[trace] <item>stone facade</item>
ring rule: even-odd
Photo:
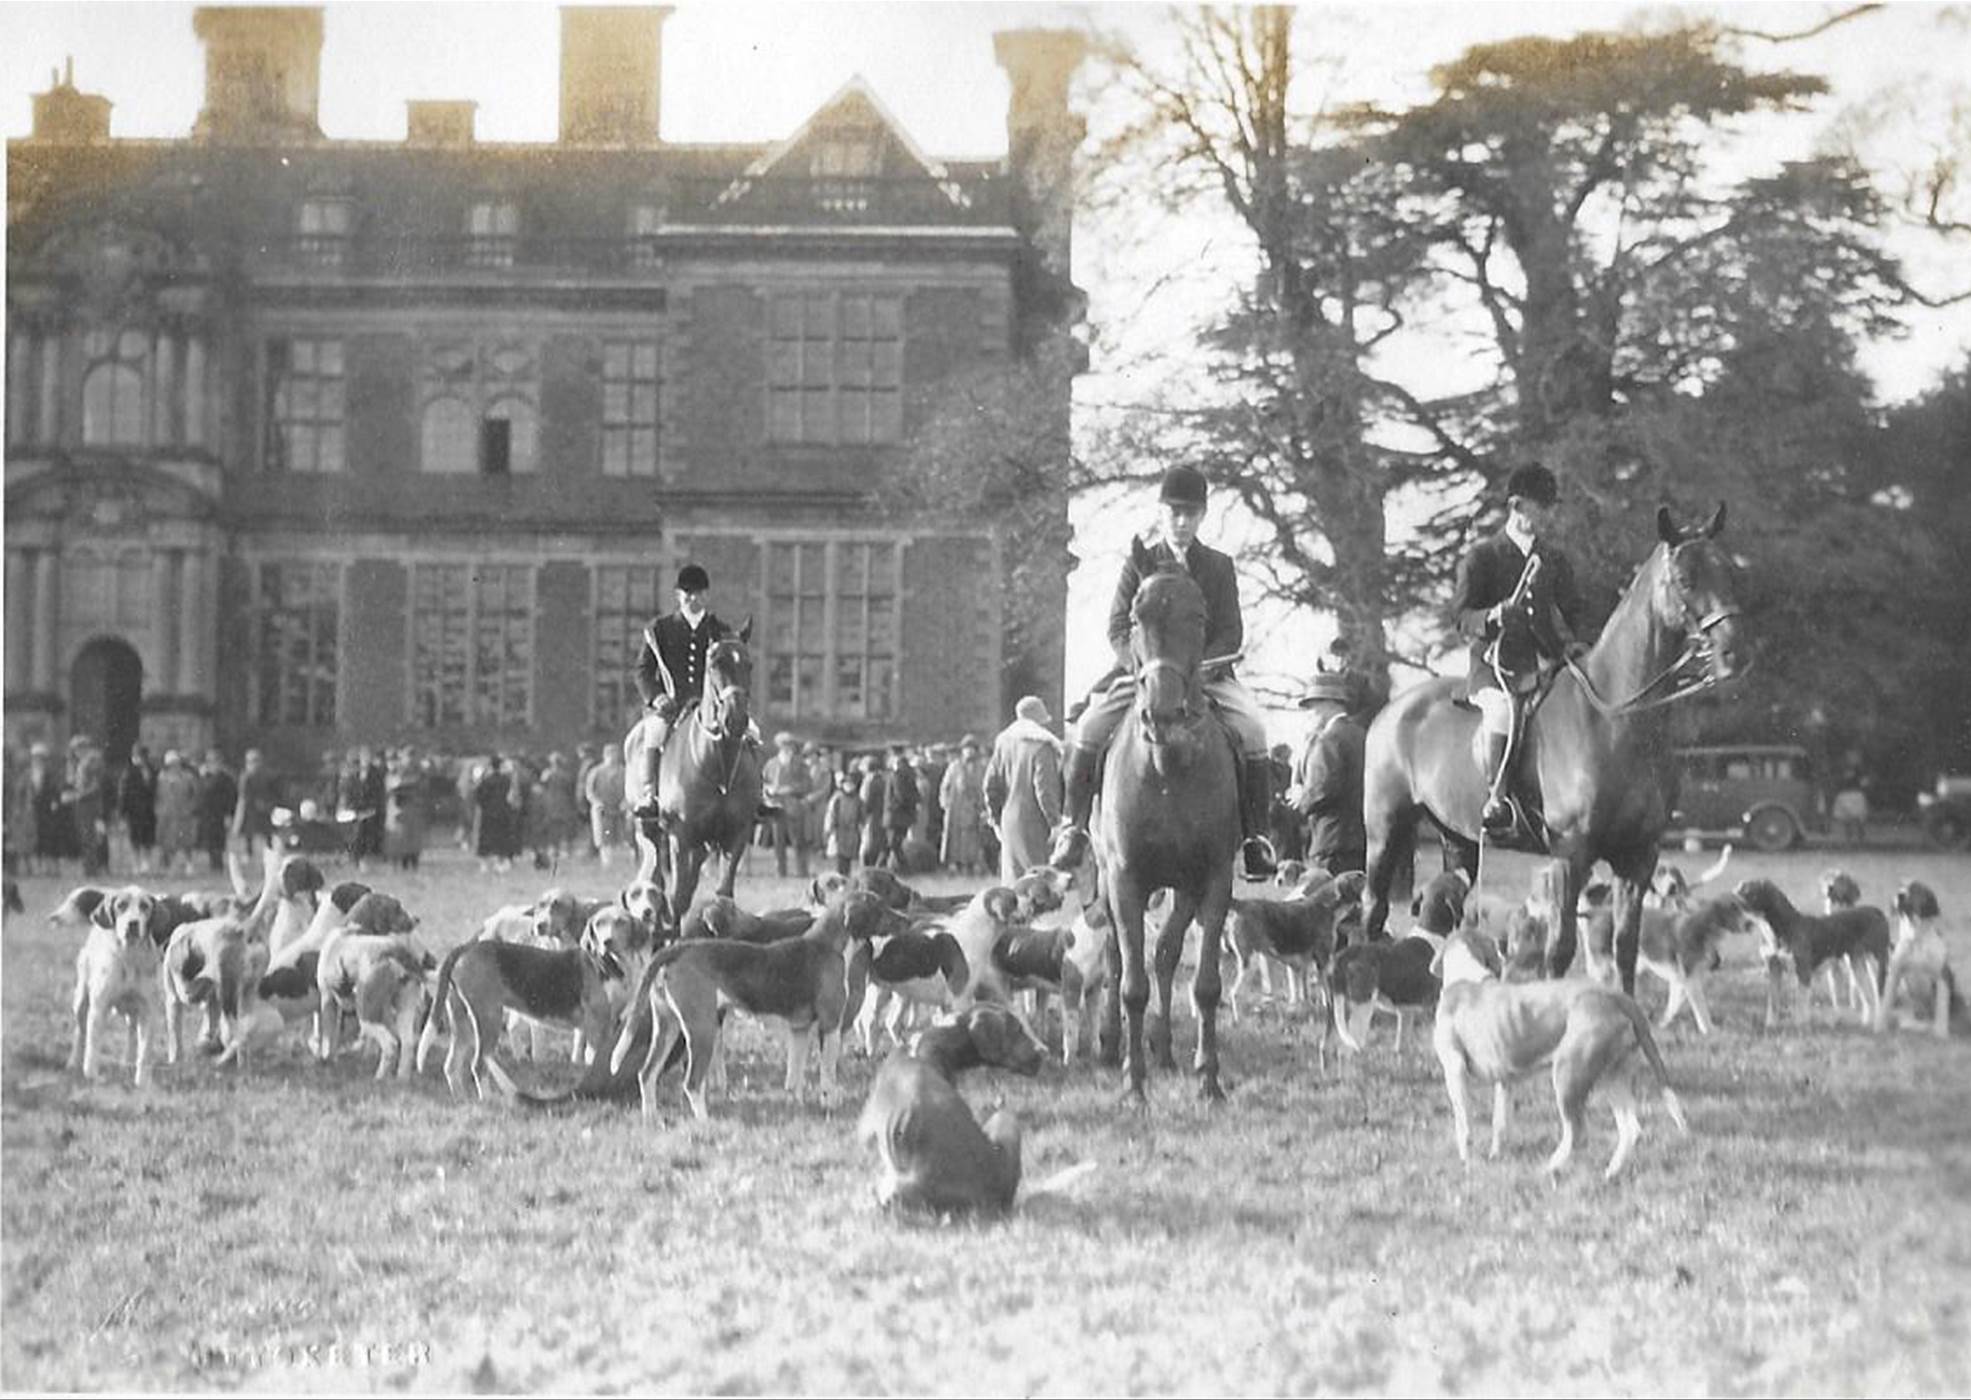
[[[632,709],[634,640],[687,560],[710,570],[717,613],[753,621],[760,722],[847,744],[991,731],[1027,689],[1061,704],[1059,634],[1018,655],[1006,640],[1004,543],[989,519],[964,532],[919,533],[870,512],[867,491],[949,377],[1065,343],[1080,304],[1067,278],[1068,156],[1081,131],[1065,100],[1080,41],[1034,30],[1000,37],[1014,92],[1006,162],[941,162],[923,155],[861,84],[851,83],[786,140],[766,148],[662,144],[654,118],[662,11],[575,7],[564,13],[564,139],[550,144],[478,144],[469,104],[412,104],[405,144],[326,140],[315,125],[321,17],[309,9],[198,11],[209,82],[196,133],[181,141],[112,140],[106,104],[63,81],[37,99],[35,135],[9,144],[7,321],[6,728],[10,743],[98,728],[111,745],[263,747],[282,765],[305,770],[324,748],[413,741],[428,749],[538,748],[619,735]],[[1067,437],[1068,381],[1037,406]]]

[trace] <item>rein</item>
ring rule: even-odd
[[[1683,679],[1694,661],[1701,663],[1710,653],[1708,634],[1711,628],[1740,615],[1738,609],[1719,609],[1693,618],[1688,601],[1679,595],[1687,620],[1683,644],[1677,656],[1619,704],[1610,704],[1601,694],[1581,663],[1570,657],[1563,662],[1566,668],[1576,679],[1590,703],[1602,717],[1611,719],[1659,708],[1716,688],[1722,683],[1707,670],[1693,678]],[[1675,682],[1665,694],[1651,697],[1651,693],[1667,679]]]
[[[729,736],[724,729],[724,717],[733,697],[741,692],[741,686],[725,685],[708,694],[719,701],[717,719],[713,719],[711,709],[702,699],[697,707],[696,720],[699,727],[712,741],[715,752],[731,744],[731,754],[724,776],[714,784],[721,797],[728,796],[744,752],[744,733]]]

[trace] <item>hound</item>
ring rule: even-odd
[[[1277,962],[1286,969],[1289,1004],[1306,1003],[1314,996],[1327,998],[1321,971],[1333,958],[1337,945],[1346,941],[1342,929],[1351,918],[1360,921],[1359,899],[1366,878],[1362,872],[1347,872],[1337,877],[1319,877],[1307,893],[1285,900],[1233,900],[1225,947],[1237,964],[1237,974],[1225,997],[1235,1022],[1240,1018],[1239,993],[1251,971],[1257,966],[1271,996],[1269,963]]]
[[[822,1099],[831,1100],[836,1088],[836,1065],[849,998],[845,965],[849,946],[904,927],[901,916],[868,891],[845,891],[806,934],[767,945],[694,939],[671,945],[651,959],[625,1016],[610,1061],[612,1073],[622,1071],[646,1019],[654,1026],[638,1078],[645,1117],[657,1115],[656,1083],[681,1038],[686,1050],[684,1093],[693,1114],[702,1119],[708,1116],[706,1085],[718,1058],[723,1010],[731,1007],[784,1023],[787,1043],[787,1089],[797,1095],[804,1092],[807,1062],[813,1049],[819,1049]]]
[[[1725,936],[1746,931],[1744,907],[1733,897],[1720,896],[1685,909],[1645,906],[1640,921],[1638,968],[1666,983],[1668,1002],[1656,1029],[1666,1031],[1687,1003],[1700,1034],[1709,1036],[1713,1026],[1703,990],[1710,973],[1720,965],[1720,950]],[[1606,963],[1613,957],[1613,911],[1605,903],[1596,907],[1584,924],[1585,944]]]
[[[89,918],[90,930],[76,959],[73,1001],[74,1038],[68,1067],[93,1082],[102,1079],[101,1054],[112,1012],[120,1015],[127,1021],[134,1084],[140,1088],[149,1084],[152,1039],[160,1014],[159,954],[156,927],[157,899],[139,886],[128,886],[94,902]]]
[[[1904,883],[1896,897],[1897,931],[1873,1025],[1878,1034],[1889,1029],[1899,989],[1907,985],[1913,1003],[1919,1010],[1926,996],[1931,1002],[1930,1024],[1936,1038],[1948,1039],[1952,1021],[1966,1019],[1965,1005],[1950,965],[1948,945],[1940,929],[1941,913],[1936,894],[1923,882],[1912,880]]]
[[[1764,921],[1772,938],[1767,959],[1769,975],[1766,1028],[1774,1027],[1783,975],[1782,958],[1791,957],[1800,986],[1808,989],[1825,966],[1836,961],[1850,963],[1850,973],[1864,986],[1864,1024],[1873,1022],[1890,954],[1890,937],[1887,916],[1874,906],[1856,906],[1820,916],[1802,914],[1770,880],[1757,879],[1743,882],[1736,891],[1741,904]],[[1812,1019],[1812,998],[1809,994],[1805,1017]]]
[[[1454,1141],[1461,1163],[1470,1164],[1467,1086],[1472,1078],[1494,1083],[1494,1115],[1489,1157],[1498,1157],[1510,1110],[1508,1083],[1549,1064],[1561,1126],[1560,1141],[1544,1168],[1551,1177],[1568,1166],[1592,1090],[1611,1071],[1620,1071],[1639,1046],[1660,1087],[1665,1108],[1681,1131],[1689,1128],[1641,1008],[1628,996],[1591,981],[1575,979],[1526,983],[1503,983],[1498,948],[1486,936],[1462,929],[1448,938],[1435,964],[1443,985],[1432,1039],[1452,1106]],[[1634,1086],[1629,1075],[1616,1074],[1608,1084],[1619,1138],[1603,1175],[1610,1181],[1621,1171],[1642,1131]]]
[[[1001,1216],[1012,1208],[1021,1178],[1021,1128],[1016,1118],[1008,1111],[995,1112],[981,1127],[954,1086],[962,1070],[988,1065],[1036,1075],[1046,1050],[1008,1008],[979,1004],[944,1018],[919,1035],[911,1049],[896,1049],[878,1070],[858,1121],[858,1140],[874,1148],[881,1164],[875,1199],[887,1210],[945,1215]]]

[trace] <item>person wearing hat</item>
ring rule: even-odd
[[[1515,467],[1506,482],[1508,514],[1504,528],[1471,544],[1459,562],[1452,606],[1458,629],[1469,643],[1465,695],[1479,710],[1489,781],[1481,822],[1488,834],[1507,834],[1515,825],[1515,809],[1505,791],[1525,696],[1537,686],[1542,665],[1577,656],[1587,649],[1576,638],[1582,606],[1571,561],[1545,537],[1558,499],[1558,482],[1549,468],[1536,462]]]
[[[1063,802],[1061,743],[1050,730],[1051,716],[1042,698],[1030,694],[1016,703],[1014,721],[997,735],[982,780],[986,815],[998,837],[1001,885],[1012,885],[1027,869],[1048,863],[1048,842],[1062,818]]]
[[[944,816],[940,847],[940,861],[946,870],[967,875],[985,874],[986,858],[981,829],[984,816],[984,760],[982,747],[974,734],[967,733],[960,739],[957,756],[948,763],[939,786],[939,797]]]
[[[1299,706],[1313,712],[1313,723],[1295,771],[1288,803],[1310,826],[1308,861],[1309,868],[1333,875],[1366,869],[1366,832],[1363,810],[1365,729],[1352,712],[1358,694],[1350,676],[1343,672],[1317,673]]]
[[[686,563],[675,576],[676,610],[653,620],[644,630],[635,677],[645,708],[644,797],[631,814],[641,820],[655,819],[659,814],[658,781],[664,745],[678,712],[702,697],[707,657],[713,644],[734,634],[733,629],[707,608],[711,579],[702,565]],[[761,817],[778,816],[779,808],[763,802]]]
[[[763,766],[762,777],[765,792],[782,813],[766,823],[776,858],[777,874],[784,877],[788,874],[788,851],[791,845],[795,855],[797,874],[804,879],[808,877],[810,844],[806,816],[806,804],[813,789],[814,775],[795,735],[783,730],[775,736],[775,754]]]
[[[1133,601],[1144,574],[1133,549],[1122,569],[1112,601],[1108,633],[1118,667],[1098,682],[1068,746],[1065,776],[1066,814],[1054,845],[1052,864],[1063,869],[1078,867],[1086,851],[1093,800],[1108,742],[1135,701],[1134,686],[1114,683],[1134,670],[1130,646]],[[1186,465],[1166,470],[1160,484],[1158,530],[1143,541],[1151,568],[1181,568],[1201,586],[1207,609],[1205,659],[1232,656],[1243,648],[1243,625],[1235,567],[1230,557],[1196,539],[1206,506],[1207,484],[1203,474]],[[1228,665],[1204,683],[1205,694],[1235,735],[1240,757],[1240,803],[1246,877],[1265,878],[1278,869],[1267,835],[1272,801],[1272,770],[1262,710]]]

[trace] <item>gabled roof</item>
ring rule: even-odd
[[[717,202],[726,205],[741,199],[761,180],[772,178],[778,168],[809,148],[818,131],[834,117],[866,111],[871,126],[881,129],[928,183],[936,184],[955,208],[965,208],[968,201],[960,185],[952,179],[943,162],[926,155],[860,75],[854,75],[824,103],[792,135],[768,148],[719,196]]]

